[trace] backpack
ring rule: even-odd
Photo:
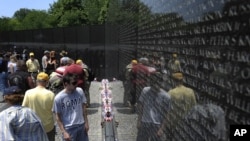
[[[20,75],[22,74],[17,74],[13,73],[15,74],[10,74],[8,77],[9,85],[12,86],[18,86],[22,91],[24,95],[25,92],[28,88],[27,80],[25,80],[24,76]]]
[[[50,75],[49,83],[48,88],[50,90],[55,94],[59,93],[60,91],[64,89],[62,78],[62,76],[54,75],[52,76]]]

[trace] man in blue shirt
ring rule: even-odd
[[[63,76],[63,84],[65,88],[60,92],[57,94],[54,100],[53,111],[55,113],[57,122],[60,129],[62,133],[63,139],[63,140],[68,141],[88,141],[88,135],[87,133],[89,129],[88,121],[87,116],[87,111],[86,107],[87,101],[84,93],[82,89],[83,88],[77,87],[78,78],[77,75],[69,73],[67,73],[67,74]]]

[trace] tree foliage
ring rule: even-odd
[[[13,30],[13,27],[11,23],[11,18],[6,17],[2,17],[1,19],[0,17],[0,31],[8,31]]]
[[[54,22],[55,26],[61,27],[68,26],[81,25],[85,24],[87,20],[87,16],[86,13],[83,8],[83,1],[81,0],[58,0],[58,1],[53,3],[50,7],[49,12],[54,18]]]
[[[3,31],[20,30],[37,29],[55,27],[60,27],[73,26],[84,25],[103,24],[107,18],[107,14],[109,6],[109,2],[113,0],[59,0],[49,5],[51,7],[46,11],[22,8],[15,12],[12,18],[4,17],[0,18],[0,30]]]
[[[20,28],[23,29],[35,29],[48,28],[53,27],[50,24],[51,17],[45,12],[47,11],[42,11],[32,10],[32,11],[28,13],[22,21],[20,25]]]
[[[21,22],[28,14],[29,13],[32,11],[30,9],[22,8],[20,9],[14,13],[13,19],[14,18],[18,19],[17,20]]]

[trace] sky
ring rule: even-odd
[[[17,11],[21,8],[33,9],[40,10],[48,10],[50,6],[48,5],[52,4],[58,0],[0,0],[0,18],[3,17],[12,17],[16,11]]]

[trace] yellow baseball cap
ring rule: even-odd
[[[35,53],[31,52],[30,51],[29,56],[34,56],[34,54]]]
[[[79,58],[76,62],[76,64],[81,64],[82,62],[81,58],[80,60]]]
[[[131,63],[133,64],[137,64],[138,63],[137,60],[132,60]]]
[[[37,80],[39,80],[48,81],[49,79],[49,77],[47,73],[42,72],[37,75]]]

